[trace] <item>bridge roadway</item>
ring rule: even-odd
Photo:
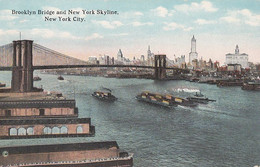
[[[145,66],[129,65],[49,65],[45,66],[33,66],[33,69],[36,70],[50,69],[54,69],[71,68],[88,68],[101,67],[105,67],[109,68],[114,67],[125,68],[123,67],[136,68],[142,68],[151,69],[155,69],[155,67],[153,66]],[[164,69],[171,70],[178,70],[186,72],[188,72],[189,71],[185,69],[181,69],[172,67],[167,67]],[[11,71],[12,69],[12,67],[0,67],[0,71]]]

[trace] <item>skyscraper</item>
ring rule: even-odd
[[[121,50],[120,48],[117,54],[117,61],[119,62],[123,62],[123,55]]]
[[[148,66],[152,66],[153,65],[154,55],[151,51],[150,49],[150,45],[148,46],[147,55],[147,64]]]
[[[148,46],[147,55],[147,60],[151,59],[152,54],[150,49],[150,45]]]
[[[191,52],[189,54],[189,62],[192,63],[192,60],[197,59],[198,59],[198,53],[196,51],[196,40],[194,36],[194,34],[191,40]]]

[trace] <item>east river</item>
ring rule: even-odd
[[[220,88],[215,85],[201,84],[184,81],[157,81],[142,79],[123,79],[96,77],[80,76],[70,76],[64,75],[65,81],[57,81],[57,75],[42,74],[38,73],[42,80],[34,83],[35,86],[40,87],[42,85],[45,90],[55,91],[59,91],[69,98],[75,98],[77,106],[79,109],[79,117],[91,117],[93,126],[95,124],[96,132],[95,137],[81,138],[61,138],[39,139],[7,140],[1,140],[0,145],[3,146],[37,144],[48,144],[78,142],[101,141],[116,140],[120,148],[134,154],[134,167],[169,167],[176,166],[180,167],[195,166],[215,166],[213,167],[247,166],[252,167],[256,165],[260,165],[260,92],[248,91],[243,90],[239,87],[228,87]],[[177,107],[173,109],[164,108],[137,101],[134,96],[145,90],[161,93],[170,93],[181,96],[187,96],[200,89],[206,96],[217,101],[191,108],[187,107]],[[90,95],[95,91],[98,90],[103,86],[111,89],[118,100],[113,103],[109,103],[97,100]],[[7,83],[10,87],[11,72],[0,72],[0,82]]]

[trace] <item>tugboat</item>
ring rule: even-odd
[[[243,83],[242,87],[241,88],[241,89],[246,90],[251,90],[260,91],[260,82],[249,82],[247,83]]]
[[[113,94],[112,96],[111,92],[97,91],[96,91],[91,95],[97,98],[98,99],[103,100],[101,101],[113,102],[117,100],[117,99]]]
[[[36,77],[33,77],[33,81],[40,81],[42,79],[38,76],[34,76]]]
[[[201,92],[199,93],[195,92],[197,93],[193,96],[191,96],[187,98],[188,100],[193,102],[206,104],[211,101],[211,102],[215,102],[217,100],[209,99],[202,94]]]
[[[64,79],[61,75],[56,79],[60,80],[64,80]]]
[[[171,97],[167,95],[165,96],[160,94],[148,92],[146,91],[144,92],[140,93],[142,94],[136,96],[136,98],[137,100],[142,101],[153,104],[161,106],[170,108],[173,107],[177,106],[177,103],[172,100],[171,101]]]

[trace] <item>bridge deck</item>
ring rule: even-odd
[[[122,68],[126,67],[133,68],[140,68],[153,69],[156,67],[152,66],[145,66],[129,65],[49,65],[45,66],[33,66],[34,71],[35,70],[50,69],[54,69],[71,68],[90,68],[99,67],[116,68],[114,67]],[[12,69],[12,67],[0,67],[0,71],[11,71]],[[166,67],[166,69],[171,70],[177,70],[186,71],[186,69],[181,69],[173,67]]]

